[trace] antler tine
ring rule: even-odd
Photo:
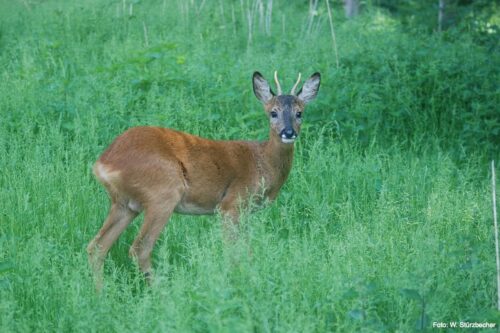
[[[282,95],[282,90],[280,84],[278,80],[277,71],[275,71],[274,74],[274,78],[276,85],[277,91],[277,95]]]
[[[295,95],[295,91],[301,80],[301,73],[299,72],[298,78],[295,84],[291,90],[290,95]]]

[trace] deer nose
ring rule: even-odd
[[[293,128],[289,128],[287,129],[283,129],[281,133],[281,136],[282,138],[291,139],[296,137],[296,134]]]

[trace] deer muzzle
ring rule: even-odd
[[[281,131],[280,136],[282,142],[285,143],[293,143],[297,136],[297,134],[293,128],[291,127],[289,128],[285,128]]]

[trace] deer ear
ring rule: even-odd
[[[302,88],[297,95],[298,98],[303,102],[307,104],[315,98],[318,92],[320,85],[321,77],[320,73],[316,72],[305,82]]]
[[[255,96],[263,103],[265,104],[269,102],[274,95],[268,83],[264,78],[259,72],[254,72],[253,77],[253,88]]]

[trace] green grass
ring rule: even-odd
[[[267,36],[255,11],[252,40],[248,39],[245,4],[218,1],[200,8],[200,1],[164,1],[138,2],[129,18],[129,1],[92,1],[76,4],[53,1],[1,2],[0,11],[0,332],[111,332],[239,332],[410,331],[431,329],[433,321],[500,321],[496,307],[495,263],[488,157],[498,158],[498,58],[466,37],[457,40],[404,34],[397,23],[384,13],[373,13],[351,23],[334,16],[341,67],[336,69],[325,8],[321,8],[309,31],[306,2],[289,5],[275,0],[271,34]],[[223,246],[218,216],[198,217],[175,215],[154,250],[156,282],[148,289],[127,254],[141,221],[136,221],[116,243],[106,261],[104,293],[95,294],[84,248],[99,229],[107,213],[108,198],[91,174],[91,165],[113,138],[129,127],[141,124],[162,125],[211,138],[234,139],[266,139],[267,122],[251,88],[251,73],[257,69],[270,78],[276,68],[289,90],[299,71],[308,76],[318,69],[324,76],[318,99],[307,109],[291,175],[274,204],[242,219],[241,238],[235,245]]]

